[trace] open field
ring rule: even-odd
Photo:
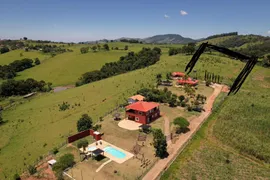
[[[9,52],[4,54],[0,54],[0,65],[6,65],[16,60],[20,60],[24,58],[28,58],[32,59],[39,58],[41,62],[41,63],[47,59],[51,58],[50,57],[50,55],[44,54],[40,52],[36,51],[32,51],[26,52],[23,50],[13,50]],[[21,53],[22,55],[22,56],[20,55]]]
[[[217,110],[202,127],[184,151],[179,155],[175,161],[160,179],[249,179],[269,179],[270,175],[269,155],[270,143],[270,136],[269,131],[270,125],[269,103],[270,91],[269,80],[270,74],[269,69],[257,68],[247,81],[240,92],[236,95],[228,97],[220,107],[216,105]]]
[[[82,113],[88,113],[95,121],[106,112],[110,110],[120,103],[124,102],[126,98],[133,94],[142,87],[154,86],[156,81],[155,77],[157,73],[165,74],[172,71],[182,71],[191,56],[178,55],[169,57],[166,53],[161,58],[160,62],[152,66],[131,72],[106,79],[76,88],[56,93],[40,94],[32,98],[18,102],[14,102],[12,107],[3,112],[3,119],[9,121],[0,127],[0,149],[1,147],[0,156],[1,167],[0,180],[5,175],[9,177],[17,171],[20,172],[26,165],[30,164],[41,155],[46,153],[58,144],[64,141],[67,135],[76,131],[76,123]],[[227,58],[207,55],[203,55],[196,68],[199,77],[203,77],[206,67],[210,71],[224,76],[235,77],[243,65],[241,62],[231,60]],[[58,105],[64,101],[67,101],[71,106],[70,110],[60,111]],[[227,79],[224,79],[225,82],[231,82]],[[80,104],[80,106],[75,106],[75,103]]]

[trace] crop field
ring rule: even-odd
[[[133,94],[142,87],[147,87],[154,86],[156,81],[155,77],[157,73],[165,74],[172,71],[182,71],[191,56],[176,55],[178,56],[169,56],[165,54],[161,56],[161,60],[156,64],[149,67],[113,77],[89,84],[57,93],[38,94],[38,95],[26,100],[22,100],[11,103],[11,107],[3,112],[3,119],[8,121],[0,127],[0,149],[0,165],[1,169],[0,180],[3,175],[12,176],[16,171],[21,172],[26,165],[30,164],[41,155],[46,153],[60,143],[64,142],[67,136],[76,131],[76,122],[83,113],[88,113],[95,121],[117,105],[126,101],[126,98]],[[232,75],[235,76],[243,65],[241,62],[231,60],[226,58],[206,55],[204,55],[201,62],[196,66],[198,76],[203,76],[206,67],[210,69],[214,72],[226,76]],[[65,111],[59,111],[58,105],[65,101],[70,104],[70,109]],[[230,71],[232,66],[236,71]]]
[[[269,102],[270,96],[270,70],[257,67],[239,93],[233,96],[228,97],[213,115],[207,121],[192,140],[185,150],[181,153],[167,171],[163,175],[161,179],[249,179],[269,179],[270,175],[270,132],[269,134],[270,122]]]

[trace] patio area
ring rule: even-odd
[[[80,151],[85,153],[86,155],[90,156],[95,157],[99,155],[102,155],[110,159],[111,160],[116,162],[120,164],[123,163],[133,157],[134,155],[124,150],[109,143],[103,140],[100,140],[96,142],[89,145],[83,151],[83,148],[80,148]]]
[[[124,129],[135,131],[135,130],[139,130],[141,125],[143,124],[141,124],[131,120],[125,119],[121,120],[118,124],[118,126]]]

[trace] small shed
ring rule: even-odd
[[[145,97],[141,95],[135,95],[128,98],[128,103],[130,104],[140,101],[144,101],[145,99]]]
[[[52,169],[54,165],[57,161],[54,159],[50,160],[49,159],[48,164],[50,169]]]

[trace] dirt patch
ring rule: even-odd
[[[69,85],[65,86],[60,86],[53,88],[53,91],[56,92],[60,92],[64,90],[70,89],[75,87],[75,85]]]

